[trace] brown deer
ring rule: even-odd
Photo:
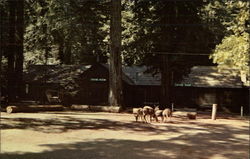
[[[133,112],[136,122],[137,122],[140,118],[142,122],[143,120],[143,109],[141,108],[133,108]]]
[[[143,117],[145,122],[147,123],[151,122],[153,117],[154,117],[154,109],[152,107],[148,106],[145,106],[142,108],[143,112]]]
[[[161,117],[161,121],[163,122],[163,113],[162,115],[163,111],[164,110],[160,110],[159,107],[160,106],[156,106],[154,109],[154,116],[156,120],[157,123],[159,120],[158,121],[158,117]]]
[[[171,109],[167,108],[163,110],[162,114],[163,118],[163,122],[166,122],[168,118],[171,120],[172,114],[172,113]]]

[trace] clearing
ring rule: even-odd
[[[29,113],[12,113],[14,114],[1,113],[1,159],[141,159],[204,159],[248,159],[249,155],[249,121],[234,117],[223,116],[213,122],[208,115],[198,113],[198,120],[189,120],[182,116],[174,115],[170,122],[166,123],[157,123],[147,124],[139,122],[135,122],[133,114],[122,113],[86,112],[69,111],[65,112],[51,112]]]

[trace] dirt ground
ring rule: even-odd
[[[139,122],[135,122],[132,114],[122,113],[113,113],[69,112],[41,112],[39,113],[21,113],[11,114],[1,113],[1,159],[141,159],[235,159],[249,159],[249,121],[238,118],[222,116],[213,122],[208,115],[204,114],[199,114],[197,120],[189,120],[175,112],[174,117],[167,123],[156,123],[148,124]]]

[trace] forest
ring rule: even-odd
[[[152,74],[160,73],[162,78],[161,94],[162,98],[161,104],[170,104],[171,84],[173,80],[177,81],[187,74],[192,66],[199,65],[214,65],[221,69],[230,67],[235,69],[237,74],[249,76],[250,13],[250,2],[246,0],[0,0],[0,18],[1,33],[0,52],[0,76],[1,96],[8,96],[8,101],[15,101],[22,91],[23,79],[23,72],[31,65],[70,65],[93,64],[97,62],[110,63],[110,105],[121,105],[122,101],[121,69],[122,65],[148,65]],[[170,75],[173,70],[178,75],[174,80]]]

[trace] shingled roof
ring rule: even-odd
[[[90,65],[31,65],[28,69],[24,77],[24,80],[27,82],[41,82],[43,81],[47,83],[60,83],[66,80],[72,80],[81,74],[89,68],[92,66]]]
[[[157,74],[153,76],[151,73],[146,73],[147,69],[147,67],[145,66],[124,66],[122,67],[123,75],[123,80],[125,80],[128,84],[135,85],[145,85],[143,86],[150,85],[160,85],[161,81],[160,74]],[[107,64],[101,64],[108,69],[109,69],[109,65]]]
[[[233,73],[234,71],[230,69],[223,70],[219,72],[216,66],[194,66],[191,70],[190,74],[186,77],[179,83],[175,83],[176,86],[182,86],[203,87],[226,88],[242,88],[243,84],[239,76],[237,76]],[[74,79],[79,78],[77,77],[93,65],[33,65],[29,67],[24,79],[27,82],[41,82],[43,81],[47,83],[54,83],[69,82]],[[123,78],[128,84],[135,85],[152,85],[159,86],[161,83],[161,78],[160,74],[153,75],[150,73],[146,73],[147,67],[145,66],[123,66]],[[108,69],[107,63],[102,65]]]
[[[239,76],[236,76],[233,70],[229,69],[226,69],[219,71],[216,66],[196,66],[192,67],[190,74],[182,80],[182,82],[178,84],[175,85],[179,86],[183,86],[202,87],[207,87],[226,88],[242,88],[243,86],[243,84]]]
[[[92,67],[92,65],[31,65],[28,69],[24,77],[25,81],[28,82],[38,82],[55,83],[61,83],[67,80],[68,81],[72,80],[77,77],[81,74],[88,69]],[[123,72],[123,80],[127,82],[128,84],[133,85],[160,85],[160,74],[157,74],[153,76],[151,73],[146,73],[147,67],[145,66],[125,66],[122,68]],[[106,64],[102,64],[107,70],[110,67]]]
[[[146,73],[147,67],[145,66],[126,66],[124,67],[123,68],[123,72],[132,80],[135,85],[160,85],[161,83],[161,79],[160,74],[157,74],[153,76],[151,73]]]

